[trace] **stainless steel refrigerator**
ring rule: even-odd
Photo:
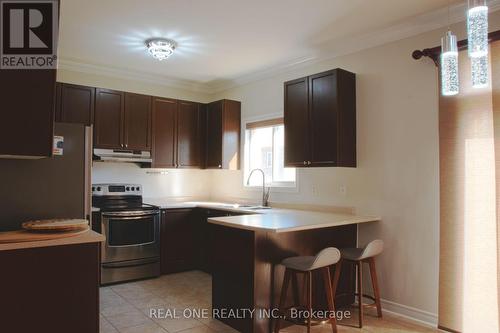
[[[92,145],[91,128],[77,124],[55,123],[54,135],[63,137],[63,152],[61,156],[55,155],[50,158],[31,160],[0,159],[0,231],[16,230],[20,228],[22,222],[34,219],[57,218],[86,218],[90,220],[91,212],[91,194],[90,189],[91,181]]]

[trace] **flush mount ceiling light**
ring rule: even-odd
[[[166,59],[172,55],[177,45],[175,41],[169,39],[161,38],[154,38],[146,41],[145,43],[147,47],[148,51],[152,56],[160,61]]]

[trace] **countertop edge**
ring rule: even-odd
[[[93,243],[100,243],[105,241],[105,237],[95,231],[89,230],[89,231],[80,235],[63,238],[48,240],[28,242],[4,243],[0,244],[0,251],[18,250],[34,248],[51,247],[55,246],[74,245]]]
[[[277,228],[269,228],[243,224],[227,221],[221,219],[228,219],[228,217],[213,217],[208,219],[209,223],[233,228],[246,230],[253,231],[258,231],[278,233],[284,233],[289,232],[309,230],[333,227],[356,224],[359,224],[371,222],[377,222],[381,221],[381,217],[371,216],[359,216],[353,215],[351,220],[348,219],[341,221],[313,224],[300,226]],[[235,216],[234,219],[240,218],[243,216]]]

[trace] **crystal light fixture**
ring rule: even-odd
[[[488,86],[489,79],[488,74],[489,69],[488,58],[488,7],[486,4],[486,0],[468,0],[467,26],[468,38],[468,52],[471,62],[472,82],[473,88],[483,88]]]
[[[455,95],[459,93],[459,85],[458,62],[458,56],[457,39],[456,35],[453,35],[451,31],[448,31],[441,41],[442,52],[441,55],[441,77],[442,95],[447,96]]]
[[[482,57],[488,54],[488,7],[486,4],[486,0],[468,0],[467,26],[468,38],[468,53],[470,58]]]
[[[472,83],[474,88],[483,88],[488,87],[489,83],[489,76],[488,74],[489,70],[488,59],[488,55],[486,55],[481,57],[471,58]]]
[[[172,55],[177,45],[175,41],[169,39],[159,38],[153,38],[155,39],[150,39],[145,42],[149,52],[152,56],[160,61],[166,59]]]

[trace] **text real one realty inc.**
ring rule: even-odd
[[[210,310],[206,308],[190,308],[182,309],[156,308],[150,308],[149,315],[150,318],[159,319],[174,319],[187,318],[204,319],[208,318],[221,319],[228,319],[259,318],[279,318],[283,316],[278,309],[234,309],[222,308]],[[334,317],[340,320],[344,318],[350,318],[351,314],[350,311],[333,311],[315,310],[311,311],[292,309],[289,314],[291,318],[330,318]]]

